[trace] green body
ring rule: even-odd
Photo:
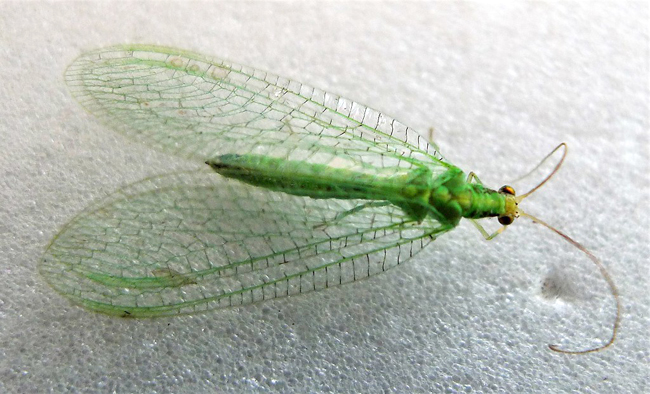
[[[425,166],[399,176],[384,177],[355,172],[351,170],[334,168],[321,164],[312,164],[307,162],[287,160],[267,156],[227,154],[205,162],[214,170],[224,176],[242,181],[252,185],[299,196],[305,196],[318,199],[330,198],[341,199],[358,199],[376,201],[387,201],[401,208],[412,220],[420,222],[428,215],[440,222],[456,226],[461,218],[477,219],[504,215],[506,203],[504,195],[479,184],[466,182],[464,173],[458,167],[450,166],[446,172],[434,177]]]
[[[246,66],[183,50],[147,45],[125,45],[99,49],[82,55],[67,68],[64,78],[72,94],[85,109],[110,128],[133,140],[197,163],[196,171],[148,178],[121,189],[78,214],[50,241],[39,270],[52,287],[78,304],[102,313],[134,317],[151,317],[191,313],[308,292],[358,280],[377,274],[406,262],[442,234],[454,228],[462,217],[474,219],[500,215],[506,211],[507,197],[466,180],[462,171],[444,159],[435,144],[387,115],[337,95]],[[216,171],[206,171],[205,162]]]

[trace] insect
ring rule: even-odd
[[[584,252],[599,268],[611,288],[617,304],[617,315],[610,340],[600,347],[578,351],[563,350],[551,344],[553,350],[566,353],[586,353],[606,348],[615,340],[620,308],[616,287],[600,261],[577,242],[542,221],[521,211],[520,202],[542,185],[558,170],[567,152],[563,143],[548,156],[563,148],[562,158],[549,176],[530,192],[517,196],[509,185],[496,191],[485,187],[473,173],[467,175],[443,158],[437,146],[395,120],[350,100],[262,71],[183,50],[144,45],[123,45],[96,50],[79,56],[67,69],[64,76],[71,92],[82,106],[111,128],[132,139],[167,152],[206,163],[202,170],[151,177],[126,187],[85,210],[65,226],[48,245],[39,270],[53,288],[83,307],[105,314],[134,317],[152,317],[191,313],[287,296],[353,282],[387,270],[411,258],[439,236],[453,229],[463,217],[472,221],[487,240],[497,236],[520,215],[544,225]],[[496,216],[503,227],[490,235],[476,220]]]

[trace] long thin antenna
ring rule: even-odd
[[[567,155],[568,151],[568,146],[564,142],[560,144],[543,159],[540,162],[540,163],[527,174],[518,179],[522,179],[526,177],[537,169],[550,157],[557,151],[564,146],[564,151],[562,157],[553,170],[545,179],[532,189],[525,193],[516,197],[516,201],[519,202],[524,199],[537,190],[543,185],[551,178],[552,178],[559,169],[563,163]]]
[[[618,290],[612,278],[600,260],[582,245],[565,234],[541,220],[520,210],[519,215],[527,217],[533,221],[540,224],[553,231],[574,246],[587,255],[598,268],[609,286],[616,303],[616,316],[613,324],[611,337],[606,343],[598,347],[585,350],[574,351],[561,349],[556,345],[549,345],[550,349],[556,352],[567,354],[584,354],[601,351],[613,344],[616,338],[620,321],[621,309],[621,305]],[[537,189],[541,184],[529,192],[528,194]],[[553,172],[557,171],[558,165]]]

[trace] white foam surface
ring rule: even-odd
[[[22,3],[2,2],[0,14],[0,392],[109,392],[186,393],[263,391],[282,392],[550,392],[639,393],[649,390],[649,233],[648,6],[641,3],[546,3],[470,4],[466,3],[180,2]],[[551,352],[545,345],[557,342],[568,348],[592,347],[608,337],[615,307],[608,289],[591,262],[549,231],[522,219],[494,241],[485,242],[467,222],[439,239],[405,265],[365,281],[323,291],[198,315],[160,319],[122,319],[95,314],[73,305],[50,288],[36,269],[46,245],[59,229],[90,203],[142,177],[200,165],[133,143],[99,124],[74,101],[62,80],[65,67],[83,51],[120,43],[150,43],[184,48],[246,64],[316,86],[375,108],[422,132],[431,127],[444,156],[466,171],[476,171],[484,183],[496,188],[529,170],[560,141],[569,143],[569,157],[558,175],[525,203],[528,210],[568,233],[601,257],[619,287],[623,309],[620,334],[612,349],[584,356],[564,356]]]

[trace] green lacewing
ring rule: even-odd
[[[579,243],[519,209],[519,202],[551,178],[566,156],[566,145],[561,144],[564,154],[552,173],[531,191],[518,197],[509,185],[495,191],[484,186],[472,172],[468,176],[441,155],[436,145],[397,121],[377,111],[328,92],[249,67],[182,50],[148,45],[122,45],[91,51],[77,58],[64,73],[71,93],[85,109],[109,127],[131,139],[175,155],[205,162],[204,170],[151,177],[121,189],[80,213],[50,241],[39,270],[55,290],[88,309],[111,315],[135,317],[154,317],[192,313],[308,292],[358,280],[380,273],[409,260],[438,236],[453,229],[463,217],[472,221],[488,240],[499,234],[519,216],[525,216],[551,229],[588,255],[599,267],[617,300],[617,315],[610,340],[600,347],[579,351],[562,350],[551,344],[551,350],[567,353],[582,353],[600,350],[614,342],[620,307],[615,285],[601,263]],[[495,216],[503,226],[490,236],[476,220]]]

